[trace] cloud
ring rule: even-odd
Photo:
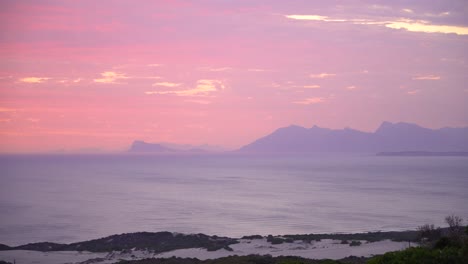
[[[353,85],[351,86],[346,87],[347,90],[353,90],[357,89],[357,87]]]
[[[161,94],[159,95],[170,94],[180,96],[205,96],[209,94],[210,93],[225,89],[225,86],[223,82],[219,80],[206,79],[202,79],[197,81],[195,88],[183,90],[178,90],[156,91],[149,91],[145,92],[145,94],[150,95]]]
[[[0,119],[0,123],[7,123],[11,122],[11,119]]]
[[[148,67],[159,67],[163,66],[163,64],[147,64]]]
[[[0,107],[0,112],[14,112],[18,111],[18,109],[8,108],[6,108]]]
[[[448,12],[442,12],[437,14],[429,13],[424,13],[425,16],[430,17],[443,17],[448,16],[452,13]]]
[[[447,34],[452,33],[460,35],[468,35],[468,27],[448,25],[439,25],[433,24],[429,21],[423,20],[417,20],[402,18],[396,18],[392,20],[358,19],[351,19],[331,18],[327,16],[313,15],[285,15],[286,18],[296,20],[320,21],[323,22],[342,22],[354,24],[359,25],[367,25],[384,26],[388,28],[395,29],[404,29],[408,31],[414,32],[435,33],[442,33]],[[445,16],[449,14],[448,12],[443,12],[445,13],[438,14],[437,17],[441,16]],[[407,13],[411,9],[402,9]],[[425,15],[430,17],[429,13]]]
[[[247,71],[252,72],[264,72],[269,71],[269,70],[257,68],[249,68],[251,69],[247,69]]]
[[[318,74],[310,74],[309,77],[312,78],[321,78],[319,79],[326,78],[336,76],[336,74],[325,73],[322,73]]]
[[[453,26],[447,25],[437,25],[431,24],[427,21],[403,20],[395,21],[386,23],[385,25],[387,28],[398,29],[405,29],[412,32],[438,33],[443,33],[447,34],[452,33],[460,35],[468,35],[468,27]]]
[[[304,85],[306,86],[302,86],[302,88],[311,89],[316,89],[320,88],[320,85]]]
[[[94,82],[100,83],[111,84],[117,84],[119,80],[126,79],[130,78],[123,74],[124,73],[111,72],[113,71],[109,71],[101,73],[102,78],[96,79],[94,79]]]
[[[411,90],[413,91],[408,91],[407,94],[412,95],[414,95],[420,92],[420,90]]]
[[[19,79],[20,82],[29,83],[41,83],[50,79],[52,78],[44,77],[27,77]]]
[[[33,123],[36,123],[40,121],[40,119],[34,118],[27,118],[26,120]]]
[[[326,101],[325,98],[321,97],[313,97],[311,98],[306,98],[302,100],[291,102],[294,104],[298,104],[307,105],[323,103]]]
[[[297,20],[311,20],[316,21],[335,22],[345,22],[348,20],[344,19],[334,19],[327,17],[329,16],[311,15],[286,15],[287,18]]]
[[[441,78],[440,76],[434,75],[428,75],[424,76],[418,76],[411,78],[414,80],[440,80]]]
[[[78,83],[82,81],[82,79],[80,78],[76,78],[78,79],[67,80],[69,79],[59,80],[56,82],[64,84],[74,83]]]
[[[211,101],[203,100],[189,99],[191,100],[183,100],[186,102],[200,104],[206,105],[211,104]]]
[[[403,12],[412,14],[413,13],[415,12],[413,10],[408,8],[405,8],[401,10],[403,11]]]
[[[217,68],[207,67],[203,67],[198,69],[201,69],[199,70],[214,72],[223,72],[232,70],[232,68],[230,67],[223,67]]]
[[[160,82],[152,84],[152,86],[156,86],[171,87],[176,87],[181,85],[181,83],[177,83],[165,82]]]

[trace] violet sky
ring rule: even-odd
[[[0,5],[0,152],[30,152],[93,149],[116,151],[125,149],[136,139],[152,142],[164,142],[219,145],[231,148],[239,147],[280,127],[295,124],[307,127],[315,125],[336,129],[348,127],[371,132],[383,121],[416,123],[429,128],[468,126],[468,0],[374,1],[254,1],[250,0],[136,1],[41,1],[1,0]]]

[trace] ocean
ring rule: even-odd
[[[70,243],[116,234],[141,231],[166,231],[238,237],[256,234],[263,235],[352,232],[414,229],[426,223],[443,226],[445,217],[454,213],[468,220],[468,157],[383,157],[370,154],[314,155],[299,156],[211,155],[123,155],[0,155],[0,243],[12,245],[43,241]]]

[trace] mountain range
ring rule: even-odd
[[[220,146],[204,145],[194,146],[186,144],[162,143],[149,143],[139,140],[135,140],[129,148],[128,152],[135,153],[198,153],[217,152],[221,152],[226,150]]]
[[[397,123],[383,122],[375,132],[364,132],[348,128],[336,130],[318,127],[306,128],[294,125],[278,129],[272,133],[253,142],[239,149],[238,152],[251,153],[292,153],[315,152],[391,152],[414,151],[442,152],[461,151],[468,151],[468,127],[462,128],[452,128],[430,129],[421,127],[415,124],[405,123],[401,122]]]

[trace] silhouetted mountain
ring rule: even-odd
[[[181,144],[180,144],[161,142],[162,143],[157,143],[164,147],[175,150],[189,151],[194,152],[198,151],[199,152],[222,152],[228,150],[224,148],[219,146],[214,145],[202,144],[204,145],[199,145]]]
[[[143,141],[137,141],[139,140],[133,142],[128,152],[137,153],[201,153],[220,152],[222,148],[208,145],[194,146],[186,144],[159,143],[147,143]]]
[[[375,155],[379,156],[468,156],[468,152],[437,152],[417,151],[405,151],[401,152],[380,152]]]
[[[407,123],[395,123],[383,122],[379,128],[373,133],[363,132],[347,128],[340,130],[336,130],[321,128],[315,126],[309,129],[298,126],[291,126],[278,129],[271,134],[257,140],[241,148],[239,151],[246,152],[286,152],[290,153],[313,152],[386,152],[409,151],[430,151],[434,152],[457,151],[468,151],[468,128],[445,128],[434,130]]]
[[[142,141],[134,141],[131,146],[128,152],[149,153],[160,153],[175,152],[178,150],[171,149],[158,144],[147,143]]]

